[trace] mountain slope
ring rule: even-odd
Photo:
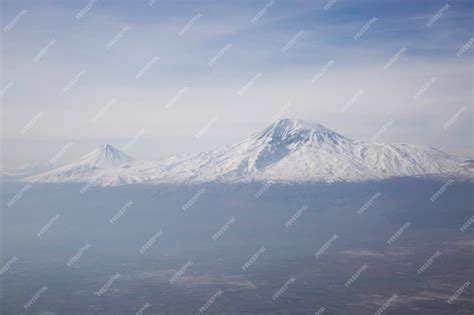
[[[92,152],[81,158],[77,163],[78,164],[96,168],[114,168],[121,167],[128,164],[133,163],[134,159],[118,149],[108,144],[104,144]]]
[[[131,162],[127,159],[114,167],[100,168],[95,165],[102,163],[96,161],[97,153],[88,155],[77,162],[54,171],[37,176],[34,180],[41,182],[61,182],[92,181],[101,185],[114,185],[120,183],[190,183],[214,181],[225,182],[269,181],[286,182],[322,182],[379,180],[392,177],[437,174],[454,174],[466,170],[461,160],[433,148],[413,145],[391,145],[358,141],[347,138],[320,125],[307,123],[293,119],[282,119],[272,124],[261,132],[253,135],[241,142],[216,151],[174,157],[158,162],[148,161],[132,163],[127,169],[121,166]],[[115,166],[115,158],[107,162]],[[71,175],[71,167],[75,173]]]
[[[28,176],[32,176],[38,174],[46,172],[58,167],[57,165],[53,165],[52,163],[48,162],[46,163],[34,164],[30,165],[17,169],[6,171],[2,171],[0,177],[10,179],[12,180]]]
[[[113,171],[123,167],[129,167],[134,161],[134,159],[118,149],[108,144],[105,144],[100,146],[90,153],[84,156],[77,161],[55,169],[35,176],[27,177],[27,181],[34,182],[83,182],[94,181],[98,174],[105,171]],[[110,183],[101,183],[105,185]]]

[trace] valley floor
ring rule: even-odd
[[[125,186],[113,188],[94,188],[84,194],[79,193],[81,186],[43,185],[33,187],[10,207],[2,207],[2,246],[0,306],[1,314],[308,314],[371,314],[379,312],[386,314],[471,314],[474,310],[474,281],[473,227],[467,224],[472,216],[473,186],[468,183],[455,183],[434,201],[429,200],[444,183],[422,180],[401,180],[381,183],[333,185],[275,186],[265,188],[258,184],[230,186]],[[8,201],[22,188],[21,184],[6,184],[1,199]],[[13,257],[18,257],[10,264],[6,264]]]

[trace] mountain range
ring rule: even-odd
[[[467,178],[472,178],[473,164],[430,147],[404,144],[385,144],[352,140],[318,124],[312,124],[294,119],[281,119],[273,123],[261,132],[257,133],[238,143],[213,151],[177,156],[160,161],[138,161],[111,145],[103,145],[77,161],[37,175],[24,178],[27,182],[52,183],[91,183],[104,186],[138,183],[158,183],[251,182],[281,182],[285,183],[306,182],[355,182],[381,180],[395,177],[418,176],[445,176]]]

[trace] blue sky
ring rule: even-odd
[[[369,139],[388,123],[392,122],[378,141],[429,145],[468,157],[474,157],[472,124],[473,51],[470,46],[460,56],[456,55],[463,45],[472,44],[474,13],[472,1],[308,1],[157,1],[150,4],[150,0],[116,1],[8,1],[2,1],[2,117],[3,167],[8,168],[49,160],[70,142],[61,162],[65,163],[86,153],[101,143],[108,142],[119,147],[134,140],[129,153],[139,158],[155,159],[182,153],[208,150],[237,141],[265,127],[272,119],[285,116],[319,123],[354,139]],[[403,48],[407,48],[387,70],[382,67]],[[317,81],[311,81],[331,61],[330,65]],[[365,25],[369,25],[358,39],[353,38]],[[254,24],[251,19],[263,12]],[[86,12],[78,19],[76,14]],[[454,119],[448,128],[442,128]]]

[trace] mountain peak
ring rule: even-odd
[[[284,118],[275,121],[259,135],[259,140],[264,138],[274,143],[274,141],[287,143],[296,142],[305,142],[310,141],[321,144],[325,142],[334,143],[345,142],[350,140],[335,132],[319,124],[308,123],[301,120],[290,118]]]
[[[109,144],[102,144],[95,150],[81,158],[78,162],[82,165],[85,165],[98,168],[112,168],[121,167],[130,163],[133,162],[134,159],[117,148]]]
[[[318,124],[308,123],[304,121],[298,119],[290,118],[284,118],[277,120],[270,125],[270,127],[286,128],[296,130],[312,130],[322,132],[334,132],[327,128],[322,125]]]
[[[107,150],[119,150],[113,146],[109,144],[103,144],[99,146],[100,149]]]

